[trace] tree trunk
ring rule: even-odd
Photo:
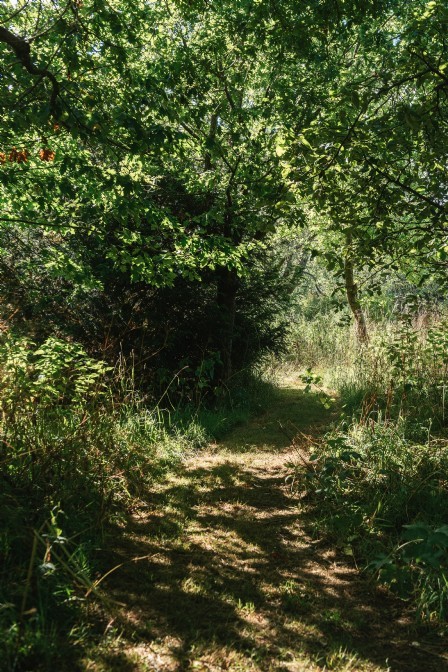
[[[218,311],[218,325],[219,331],[218,338],[221,360],[221,364],[217,369],[217,377],[220,382],[226,383],[232,375],[232,360],[236,305],[236,300],[239,284],[239,279],[236,271],[223,267],[217,271],[217,291],[216,300]],[[223,235],[235,245],[238,241],[232,228],[233,216],[232,186],[239,163],[238,159],[231,172],[225,193],[226,197],[224,208]],[[212,149],[215,141],[218,128],[218,110],[211,115],[207,139],[207,147],[204,159],[204,169],[208,171],[213,170]]]
[[[349,232],[346,237],[347,243],[347,251],[344,263],[344,274],[345,286],[348,303],[352,312],[354,317],[357,337],[359,343],[363,344],[368,342],[369,338],[365,316],[359,300],[358,288],[354,278],[354,267],[352,257],[352,238]]]
[[[232,363],[233,343],[236,308],[236,298],[239,285],[239,279],[235,271],[223,267],[219,272],[217,290],[217,303],[219,311],[219,315],[221,331],[220,336],[221,366],[219,372],[221,381],[225,382],[232,376]]]
[[[207,138],[207,143],[209,146],[205,154],[204,161],[204,169],[207,171],[212,170],[213,166],[212,161],[212,157],[210,147],[214,141],[216,136],[218,124],[218,114],[215,113],[211,115],[209,131]]]

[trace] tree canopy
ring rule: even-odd
[[[448,247],[446,238],[448,57],[446,51],[447,6],[443,2],[384,0],[365,3],[336,0],[317,2],[240,0],[216,3],[171,1],[159,2],[34,0],[1,5],[0,39],[2,96],[0,138],[3,255],[12,269],[15,250],[40,249],[28,257],[32,265],[38,260],[48,273],[79,288],[103,290],[111,277],[122,277],[124,283],[156,288],[175,287],[177,282],[216,284],[216,301],[226,324],[218,351],[226,354],[229,375],[235,306],[240,280],[271,244],[271,235],[279,227],[318,227],[321,243],[311,245],[310,254],[320,254],[342,283],[348,266],[371,268],[379,279],[383,268],[404,268],[420,282],[435,276],[444,282]]]

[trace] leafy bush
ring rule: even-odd
[[[8,669],[49,669],[57,661],[62,642],[73,647],[72,626],[82,626],[84,601],[87,593],[94,593],[93,579],[95,559],[92,547],[100,544],[104,524],[123,516],[129,505],[145,494],[146,485],[177,464],[187,452],[198,448],[208,440],[201,426],[191,420],[181,429],[168,423],[158,409],[150,410],[125,380],[125,372],[120,371],[121,398],[115,393],[119,386],[111,378],[112,373],[104,363],[90,358],[78,344],[50,337],[39,346],[29,340],[4,337],[0,350],[1,418],[0,431],[0,559],[0,654]]]
[[[90,358],[79,344],[69,342],[50,336],[38,347],[30,339],[5,337],[0,350],[0,383],[2,387],[1,401],[3,414],[7,416],[19,405],[22,413],[32,411],[38,404],[41,409],[61,406],[79,407],[83,405],[86,395],[90,395],[96,387],[98,392],[104,385],[104,378],[107,368],[104,362]]]
[[[448,442],[440,440],[429,440],[425,443],[416,443],[406,438],[407,427],[405,421],[391,422],[380,417],[375,421],[364,423],[354,423],[344,431],[336,431],[328,436],[311,457],[312,468],[304,472],[300,465],[296,467],[306,480],[307,487],[320,519],[320,523],[343,548],[375,572],[379,581],[385,583],[405,598],[413,598],[421,618],[440,619],[448,617],[448,532],[446,513],[448,509]]]
[[[131,282],[129,274],[110,263],[103,242],[92,237],[79,239],[75,235],[57,240],[64,262],[53,268],[51,261],[55,253],[54,238],[14,227],[0,228],[0,278],[3,287],[0,305],[0,322],[40,343],[58,335],[66,341],[80,343],[91,358],[106,360],[113,367],[120,356],[131,362],[138,387],[151,397],[153,405],[175,377],[169,393],[173,403],[197,403],[216,392],[222,355],[222,334],[227,328],[222,308],[217,302],[219,271],[211,268],[201,271],[201,282],[176,276],[173,286],[154,287],[143,282]],[[297,283],[297,267],[288,261],[286,244],[270,241],[272,249],[258,250],[253,256],[244,276],[239,279],[233,338],[233,371],[249,370],[270,353],[278,354],[284,350],[288,324],[287,314],[293,290]],[[74,276],[68,272],[68,259],[80,264],[80,272]]]

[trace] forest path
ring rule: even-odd
[[[324,409],[316,396],[302,392],[300,380],[290,379],[278,391],[266,413],[233,431],[225,440],[187,460],[180,470],[155,488],[147,502],[119,531],[115,560],[127,563],[106,580],[109,595],[122,604],[117,622],[124,633],[119,641],[111,640],[102,652],[86,663],[85,670],[133,672],[156,671],[313,672],[327,670],[363,672],[448,671],[448,662],[433,647],[413,642],[412,626],[405,618],[399,619],[400,604],[374,591],[340,552],[309,534],[310,523],[301,507],[301,492],[293,493],[288,484],[288,464],[298,459],[288,435],[301,431],[315,435],[326,429],[332,418],[332,412]],[[143,558],[133,563],[128,558]]]

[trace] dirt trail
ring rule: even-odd
[[[148,559],[126,564],[107,580],[109,595],[123,604],[119,618],[125,630],[120,640],[111,638],[104,651],[85,663],[85,669],[129,672],[191,670],[244,672],[248,671],[309,672],[328,670],[370,672],[389,671],[441,672],[448,669],[440,643],[417,641],[409,620],[399,616],[402,605],[374,591],[342,555],[308,533],[300,509],[300,492],[294,495],[287,483],[288,463],[297,459],[288,437],[295,429],[318,434],[332,418],[315,397],[304,394],[293,380],[279,390],[267,414],[234,431],[227,440],[188,460],[180,471],[152,493],[147,502],[120,531],[115,561],[144,556]]]

